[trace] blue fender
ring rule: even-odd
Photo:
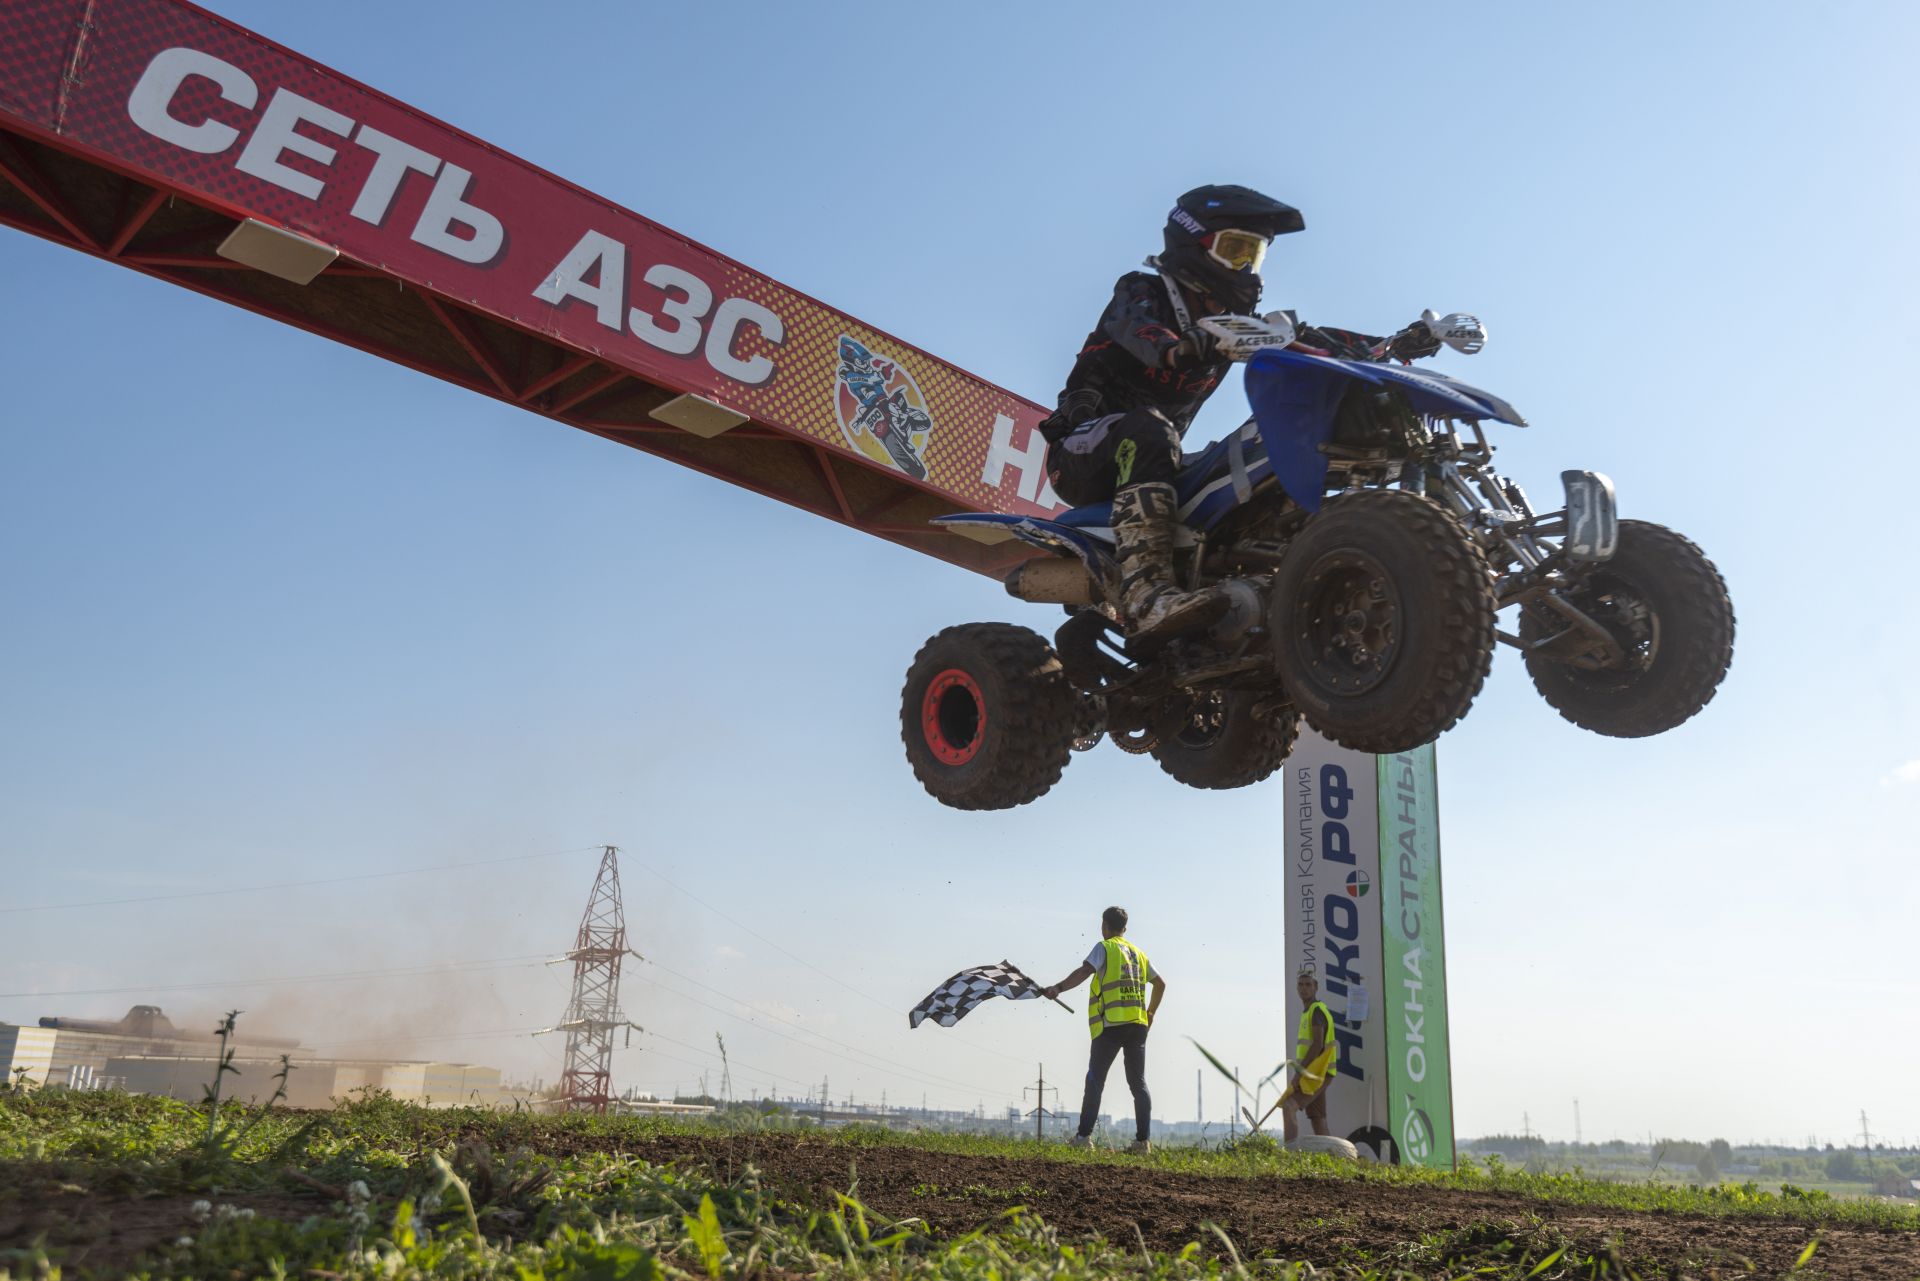
[[[1435,418],[1469,420],[1495,419],[1524,427],[1525,422],[1505,400],[1442,375],[1398,365],[1338,359],[1283,349],[1267,349],[1247,362],[1245,388],[1276,478],[1295,501],[1308,511],[1318,511],[1324,497],[1328,460],[1321,447],[1331,441],[1335,416],[1342,395],[1354,381],[1400,390],[1415,411]]]

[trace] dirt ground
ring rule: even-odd
[[[119,1196],[92,1194],[54,1184],[25,1197],[0,1201],[0,1252],[27,1249],[40,1242],[69,1251],[63,1262],[70,1275],[113,1275],[129,1267],[139,1255],[158,1246],[199,1231],[191,1206],[204,1195],[150,1196]],[[258,1216],[296,1222],[325,1208],[320,1199],[290,1194],[221,1196],[218,1200],[253,1209]],[[17,1261],[13,1265],[15,1276],[34,1275]]]
[[[1777,1276],[1787,1273],[1816,1231],[1822,1240],[1808,1275],[1835,1278],[1911,1278],[1920,1276],[1920,1233],[1767,1219],[1697,1216],[1556,1205],[1523,1196],[1332,1179],[1204,1177],[1113,1165],[946,1155],[902,1147],[859,1149],[785,1136],[727,1138],[665,1137],[611,1147],[653,1162],[699,1160],[725,1176],[751,1162],[770,1186],[818,1200],[847,1189],[857,1175],[860,1203],[890,1218],[921,1217],[943,1236],[969,1230],[1014,1205],[1030,1206],[1068,1237],[1095,1234],[1123,1243],[1170,1250],[1195,1240],[1213,1241],[1200,1224],[1218,1223],[1245,1258],[1268,1254],[1325,1265],[1354,1259],[1364,1249],[1376,1267],[1428,1234],[1476,1231],[1494,1224],[1526,1237],[1543,1224],[1593,1252],[1613,1243],[1620,1257],[1643,1276]]]
[[[1069,1239],[1098,1234],[1118,1243],[1173,1251],[1196,1239],[1211,1251],[1216,1239],[1200,1225],[1218,1223],[1245,1259],[1269,1255],[1327,1265],[1361,1259],[1379,1267],[1422,1238],[1453,1233],[1465,1247],[1513,1238],[1538,1242],[1551,1232],[1589,1252],[1610,1247],[1642,1277],[1772,1277],[1786,1274],[1814,1234],[1821,1240],[1809,1277],[1883,1279],[1920,1277],[1920,1232],[1802,1223],[1777,1219],[1698,1216],[1558,1205],[1518,1195],[1318,1178],[1238,1178],[1169,1173],[1151,1167],[949,1155],[902,1147],[855,1148],[784,1135],[719,1138],[680,1136],[543,1144],[550,1156],[600,1149],[662,1163],[698,1164],[730,1179],[751,1163],[771,1189],[823,1206],[857,1182],[857,1197],[870,1211],[892,1219],[919,1218],[942,1237],[971,1230],[1016,1205],[1031,1207]],[[84,1244],[73,1271],[110,1275],[147,1249],[192,1230],[191,1197],[115,1197],[48,1188],[50,1195],[0,1202],[0,1250],[21,1248],[44,1236],[51,1244]],[[294,1194],[220,1197],[264,1216],[294,1221],[323,1210],[323,1198]]]

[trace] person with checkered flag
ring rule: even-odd
[[[1150,1153],[1151,1102],[1145,1077],[1146,1043],[1151,1022],[1164,997],[1166,978],[1153,968],[1144,952],[1124,936],[1129,916],[1122,907],[1107,907],[1102,916],[1102,939],[1070,975],[1038,993],[1052,999],[1092,978],[1087,1017],[1093,1041],[1078,1129],[1071,1146],[1093,1148],[1092,1134],[1106,1080],[1115,1056],[1123,1056],[1125,1076],[1135,1103],[1136,1138],[1128,1150],[1135,1153]]]

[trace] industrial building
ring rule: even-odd
[[[156,1005],[136,1005],[121,1020],[111,1021],[55,1017],[40,1018],[37,1028],[0,1023],[0,1063],[5,1063],[8,1080],[25,1068],[26,1079],[34,1083],[80,1087],[104,1085],[110,1059],[146,1056],[169,1057],[191,1055],[213,1058],[219,1041],[212,1032],[194,1032],[175,1026]],[[237,1065],[256,1060],[277,1064],[281,1053],[301,1054],[298,1040],[237,1034],[228,1041]]]
[[[0,1023],[0,1070],[9,1082],[22,1074],[31,1084],[86,1088],[110,1088],[198,1101],[216,1074],[220,1046],[215,1034],[184,1031],[172,1023],[157,1006],[139,1005],[117,1022],[50,1016],[34,1027]],[[494,1106],[502,1097],[499,1069],[469,1064],[426,1061],[321,1058],[302,1048],[298,1040],[257,1036],[239,1030],[227,1042],[237,1074],[228,1074],[221,1091],[224,1098],[264,1103],[274,1094],[284,1055],[290,1064],[285,1105],[324,1108],[363,1089],[384,1090],[400,1100],[433,1106]]]
[[[287,1075],[285,1106],[323,1109],[362,1090],[381,1089],[401,1100],[433,1106],[492,1106],[500,1100],[501,1086],[499,1069],[465,1064],[435,1062],[299,1059],[290,1057],[292,1071]],[[101,1083],[133,1093],[162,1095],[192,1101],[200,1099],[217,1066],[214,1058],[207,1057],[141,1055],[108,1059]],[[229,1075],[223,1087],[223,1097],[264,1104],[275,1092],[280,1060],[236,1059],[237,1075]]]

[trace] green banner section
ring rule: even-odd
[[[1452,1169],[1455,1159],[1447,1019],[1437,789],[1434,747],[1430,744],[1410,752],[1378,757],[1378,777],[1383,968],[1380,987],[1386,1020],[1387,1073],[1390,1125],[1400,1163]]]

